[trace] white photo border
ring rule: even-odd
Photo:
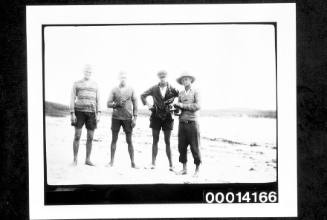
[[[296,104],[296,34],[295,3],[285,4],[208,4],[192,5],[96,5],[88,6],[84,5],[74,6],[26,6],[28,83],[28,106],[29,160],[29,203],[31,219],[62,219],[115,218],[149,218],[158,217],[162,218],[177,217],[274,217],[283,216],[288,217],[297,216],[297,183]],[[162,204],[140,205],[74,205],[48,206],[44,205],[44,167],[43,148],[44,144],[43,129],[43,93],[44,89],[42,78],[42,26],[54,24],[103,24],[112,23],[116,24],[131,23],[202,23],[211,22],[275,22],[277,26],[277,64],[278,128],[278,203],[260,204]]]

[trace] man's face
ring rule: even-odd
[[[91,67],[87,66],[86,68],[85,66],[84,73],[84,78],[87,80],[89,80],[91,77],[92,72]]]
[[[191,85],[191,78],[189,77],[183,77],[181,81],[182,81],[183,86],[187,86]]]
[[[159,79],[160,83],[164,84],[165,82],[166,84],[166,76],[160,76]]]
[[[126,85],[126,82],[127,78],[125,74],[120,74],[119,79],[120,84],[122,85]]]

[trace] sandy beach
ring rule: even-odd
[[[140,169],[131,169],[125,136],[121,128],[118,141],[114,168],[105,167],[109,161],[110,153],[111,129],[111,117],[103,116],[95,133],[91,158],[96,166],[92,167],[84,165],[85,155],[86,129],[83,129],[80,145],[78,166],[72,166],[73,152],[72,144],[74,132],[74,128],[70,124],[70,117],[52,117],[46,116],[46,145],[47,179],[49,185],[106,184],[144,184],[167,183],[262,183],[276,181],[276,119],[268,118],[233,117],[200,117],[201,144],[202,164],[200,177],[196,178],[192,177],[194,167],[193,158],[189,149],[188,156],[188,174],[182,176],[168,170],[168,161],[165,151],[165,146],[162,132],[160,136],[156,170],[146,169],[150,165],[151,159],[152,136],[148,117],[139,116],[133,135],[133,139],[135,154],[135,160]],[[177,171],[181,169],[181,165],[178,161],[177,136],[178,119],[176,117],[171,139],[171,144],[174,166]]]

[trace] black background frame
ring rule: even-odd
[[[0,187],[0,215],[2,220],[13,219],[29,219],[28,186],[28,161],[27,78],[26,43],[26,5],[81,4],[148,4],[159,3],[164,4],[171,3],[175,4],[228,3],[284,3],[296,1],[235,0],[192,0],[188,1],[182,0],[167,1],[161,0],[155,2],[151,0],[122,1],[88,0],[46,0],[42,1],[22,0],[1,0],[0,4],[1,28],[0,37],[1,41],[0,90],[0,123],[2,128],[0,138],[1,143],[0,166]],[[290,219],[323,219],[327,217],[327,210],[325,206],[327,202],[325,179],[327,179],[327,163],[326,159],[327,151],[326,145],[327,139],[327,131],[326,126],[327,114],[327,82],[327,44],[326,40],[327,36],[326,22],[327,18],[327,6],[325,0],[298,0],[296,5],[297,27],[297,118],[298,150],[298,218],[286,218]],[[257,218],[227,218],[231,219],[259,219]],[[269,219],[286,219],[282,217]]]

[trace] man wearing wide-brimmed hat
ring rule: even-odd
[[[164,134],[164,138],[166,146],[166,152],[169,162],[169,170],[173,172],[173,166],[170,145],[170,140],[171,132],[173,128],[173,121],[171,110],[172,104],[175,98],[177,98],[179,93],[178,90],[171,86],[166,80],[167,76],[167,71],[159,71],[157,75],[159,79],[159,83],[153,86],[147,90],[141,95],[141,99],[144,105],[147,105],[152,112],[150,119],[150,128],[152,128],[153,143],[152,148],[152,160],[151,169],[154,169],[156,165],[156,158],[158,151],[158,145],[160,130],[162,129]],[[149,104],[146,99],[148,96],[152,96],[153,100],[153,105]]]
[[[192,88],[192,84],[195,80],[195,77],[192,75],[187,73],[183,73],[177,80],[178,83],[184,86],[184,90],[179,93],[178,103],[174,104],[175,107],[181,109],[181,113],[179,117],[178,143],[178,147],[180,155],[179,160],[183,165],[183,169],[178,173],[183,175],[187,174],[187,148],[190,144],[191,151],[194,159],[194,163],[196,166],[194,176],[198,176],[201,160],[200,149],[199,151],[200,139],[199,130],[198,117],[197,113],[200,108],[200,104],[199,95],[198,91]]]

